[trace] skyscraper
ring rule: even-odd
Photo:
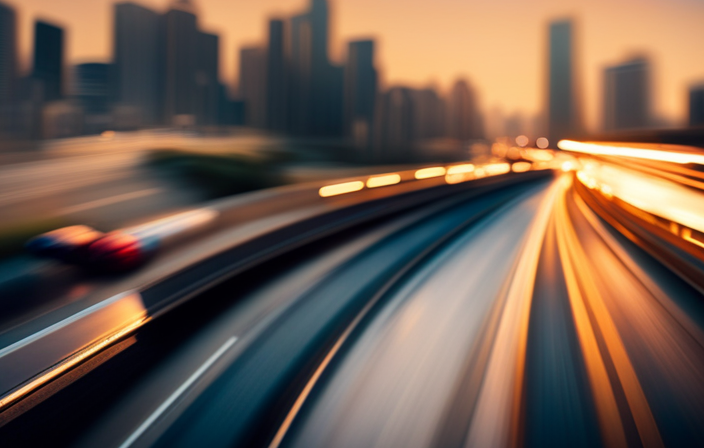
[[[219,97],[219,39],[218,35],[202,32],[197,32],[197,66],[196,79],[197,89],[195,93],[196,109],[196,123],[203,125],[215,125],[218,123]]]
[[[260,128],[264,128],[266,124],[266,52],[263,48],[257,47],[247,47],[240,50],[240,69],[239,90],[241,99],[245,101],[245,124],[249,126]]]
[[[698,85],[690,88],[689,93],[689,126],[704,126],[704,85]]]
[[[549,29],[549,42],[548,111],[549,140],[556,143],[560,139],[580,132],[579,113],[576,95],[574,48],[573,23],[568,20],[552,22]]]
[[[176,0],[163,18],[164,66],[164,119],[167,124],[177,121],[181,124],[195,124],[197,109],[197,87],[196,83],[198,64],[198,40],[197,20],[194,8],[188,0]]]
[[[134,111],[137,120],[143,124],[152,125],[159,122],[163,111],[160,102],[163,85],[159,69],[160,56],[159,45],[160,16],[156,12],[131,2],[115,4],[114,29],[114,62],[112,86],[113,90],[112,99],[119,105]]]
[[[413,156],[412,147],[415,137],[413,125],[414,113],[412,90],[405,87],[394,87],[380,95],[377,107],[375,131],[375,160],[380,161],[407,162]]]
[[[604,74],[604,131],[611,131],[644,128],[649,126],[651,122],[650,107],[650,65],[648,60],[644,58],[636,58],[623,64],[607,67]]]
[[[17,46],[16,23],[16,15],[14,9],[4,4],[0,3],[0,134],[12,131],[12,126],[11,121],[14,121],[12,110],[13,104],[16,99],[15,95],[15,91],[17,87]]]
[[[290,111],[292,130],[300,134],[320,136],[341,136],[343,129],[343,102],[344,78],[343,69],[331,64],[328,55],[329,23],[329,10],[327,0],[312,0],[309,11],[291,18],[292,93]]]
[[[311,120],[312,61],[311,30],[310,21],[307,13],[293,16],[290,21],[290,57],[291,61],[289,82],[290,86],[288,93],[288,127],[291,132],[298,135],[306,135],[310,133],[312,127]]]
[[[445,101],[433,87],[419,89],[412,92],[413,96],[414,112],[414,137],[419,140],[438,138],[446,135],[446,123],[447,107]]]
[[[109,103],[110,89],[109,81],[111,68],[110,64],[100,63],[85,63],[74,66],[72,81],[73,79],[72,94],[80,107],[83,117],[83,124],[82,129],[84,133],[99,133],[112,128]]]
[[[62,28],[42,21],[35,21],[33,70],[32,73],[33,78],[41,83],[42,95],[43,101],[53,101],[62,98],[64,93],[64,77],[63,73],[64,55],[64,32]]]
[[[269,29],[267,55],[266,70],[266,120],[267,128],[276,131],[282,131],[286,130],[287,119],[286,108],[286,57],[284,49],[284,21],[277,19],[269,20]]]
[[[104,114],[108,113],[109,85],[109,79],[110,65],[103,63],[85,63],[74,66],[73,75],[73,86],[72,90],[73,94],[82,106],[84,112],[88,114]]]
[[[11,102],[16,81],[17,73],[17,46],[16,23],[16,15],[14,9],[4,4],[0,3],[0,105],[5,105]]]
[[[465,80],[461,79],[455,82],[450,93],[448,100],[448,117],[449,135],[454,138],[461,141],[483,137],[483,132],[480,114],[478,108],[476,95],[474,91]]]
[[[369,145],[372,125],[374,121],[374,113],[377,91],[377,74],[374,64],[374,42],[370,40],[351,41],[348,45],[347,61],[345,67],[344,108],[345,134],[353,139],[358,146],[365,147]]]

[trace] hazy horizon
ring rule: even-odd
[[[704,41],[704,3],[691,0],[597,0],[592,2],[541,0],[528,3],[517,0],[499,0],[489,4],[478,1],[436,0],[431,5],[422,0],[330,0],[332,12],[331,58],[338,63],[343,60],[347,40],[371,36],[378,41],[377,65],[381,69],[383,85],[434,85],[445,92],[457,77],[466,77],[479,92],[480,108],[486,113],[500,108],[506,116],[518,112],[530,117],[542,111],[544,106],[545,60],[547,25],[551,19],[570,17],[576,19],[578,63],[584,119],[589,130],[598,131],[601,126],[601,87],[604,66],[621,62],[633,54],[648,54],[653,64],[654,112],[656,116],[682,124],[686,115],[686,90],[689,85],[704,79],[704,65],[699,42]],[[32,22],[39,18],[63,25],[68,31],[66,64],[110,60],[112,38],[112,0],[23,0],[5,2],[17,8],[22,69],[27,71],[32,38]],[[231,87],[235,85],[239,47],[265,43],[266,21],[271,16],[286,17],[304,9],[308,0],[262,0],[255,3],[246,1],[196,0],[201,28],[221,35],[221,79]],[[164,11],[171,0],[146,0],[135,2]]]

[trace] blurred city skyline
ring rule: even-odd
[[[575,21],[575,62],[582,102],[584,124],[590,132],[601,131],[603,122],[603,70],[639,54],[649,54],[652,64],[653,114],[665,124],[682,125],[687,121],[687,87],[704,80],[704,65],[697,43],[704,39],[704,30],[697,26],[704,17],[704,4],[690,0],[602,1],[587,2],[542,0],[529,2],[506,0],[491,3],[438,0],[431,5],[415,0],[405,2],[360,0],[351,1],[332,0],[330,56],[334,62],[343,61],[347,40],[366,37],[376,39],[376,60],[382,86],[405,85],[413,87],[434,86],[447,93],[457,77],[466,77],[479,92],[479,107],[489,118],[500,110],[505,117],[519,113],[527,120],[545,111],[547,28],[552,19],[570,17]],[[82,62],[108,62],[111,56],[113,0],[26,0],[21,2],[7,1],[18,10],[20,64],[23,72],[29,71],[33,21],[39,17],[67,28],[66,61],[71,64]],[[233,89],[238,79],[240,47],[266,43],[267,18],[291,16],[306,7],[306,0],[264,0],[259,2],[195,0],[200,28],[220,35],[220,78]],[[138,3],[164,11],[169,6],[169,0],[146,0]]]

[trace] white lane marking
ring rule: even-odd
[[[88,202],[64,208],[59,211],[59,215],[64,215],[78,212],[100,207],[138,198],[159,193],[163,191],[161,188],[150,188],[117,195]]]
[[[205,371],[209,368],[238,340],[234,336],[229,339],[195,372],[165,401],[133,432],[127,440],[120,445],[120,448],[126,448],[132,445],[178,398],[197,380],[202,376]]]

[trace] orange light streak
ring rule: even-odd
[[[389,175],[384,175],[372,177],[367,180],[366,184],[367,188],[375,188],[397,184],[401,182],[401,176],[398,174],[387,174]]]
[[[696,164],[704,164],[704,155],[681,152],[646,149],[624,146],[615,146],[580,142],[569,140],[562,140],[558,143],[558,147],[566,151],[597,155],[627,157],[683,164],[695,163]]]
[[[364,183],[361,181],[351,181],[353,182],[348,182],[321,187],[318,194],[322,197],[328,197],[335,196],[358,191],[364,189]]]

